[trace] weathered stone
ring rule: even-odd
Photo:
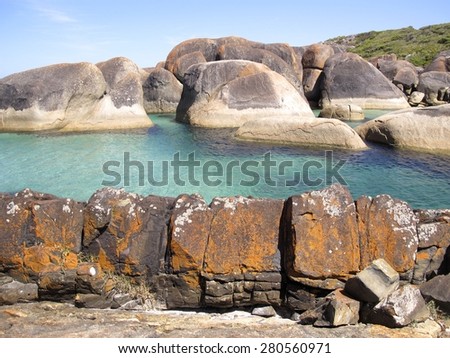
[[[425,97],[425,93],[417,91],[413,91],[409,97],[408,99],[408,103],[412,106],[417,106],[420,104],[421,104]]]
[[[418,239],[416,227],[418,220],[409,206],[406,202],[392,198],[388,195],[380,195],[373,198],[363,196],[356,201],[356,208],[358,217],[361,257],[361,268],[368,266],[374,260],[381,258],[385,259],[396,271],[406,278],[411,274],[414,266],[414,260],[418,245]]]
[[[305,96],[308,100],[308,101],[317,102],[320,100],[321,93],[321,89],[323,77],[323,71],[318,69],[308,68],[303,70],[303,88]]]
[[[434,301],[439,308],[448,313],[450,313],[450,274],[437,276],[433,278],[427,282],[423,283],[420,287],[420,291],[424,298],[428,301]]]
[[[252,311],[252,315],[255,315],[263,317],[274,317],[278,314],[272,306],[264,306],[262,307],[255,307]]]
[[[160,67],[159,69],[155,69],[150,72],[144,71],[141,77],[143,92],[144,108],[147,113],[162,113],[175,112],[180,100],[183,86],[175,77],[172,73]]]
[[[337,183],[327,188],[319,191],[313,191],[289,198],[286,204],[286,212],[284,221],[286,240],[286,272],[293,281],[303,278],[319,279],[336,278],[344,278],[358,271],[360,262],[359,253],[359,241],[355,207],[349,190]]]
[[[425,93],[425,101],[430,105],[437,105],[446,103],[443,98],[439,96],[439,90],[450,88],[450,72],[431,71],[422,73],[419,77],[419,84],[417,88],[418,91]]]
[[[69,131],[99,130],[125,128],[149,128],[152,124],[142,106],[142,90],[138,73],[137,80],[133,86],[129,86],[130,72],[124,72],[115,67],[115,59],[110,61],[114,65],[110,72],[105,73],[106,79],[98,67],[90,63],[60,64],[30,70],[5,77],[0,82],[0,113],[3,119],[0,124],[0,131],[35,131],[46,130]],[[123,74],[113,87],[109,74],[113,72]],[[119,87],[127,82],[126,87]],[[134,101],[139,97],[140,103]]]
[[[168,198],[152,196],[144,197],[134,194],[127,193],[121,189],[104,188],[96,192],[90,199],[84,213],[84,245],[89,253],[97,257],[102,269],[116,272],[121,274],[137,276],[153,275],[164,270],[165,263],[164,259],[167,245],[167,225],[173,200]]]
[[[219,46],[218,53],[220,60],[244,60],[264,64],[273,71],[276,72],[286,78],[299,93],[303,96],[303,90],[301,76],[301,71],[300,75],[294,71],[292,62],[293,56],[290,56],[291,64],[289,64],[283,59],[275,53],[273,51],[262,48],[258,48],[247,46],[225,45]],[[294,65],[298,65],[295,62]]]
[[[82,221],[84,204],[70,199],[64,199],[45,194],[37,193],[26,189],[16,194],[4,196],[0,201],[0,241],[2,248],[0,255],[0,270],[8,272],[15,277],[23,281],[34,279],[42,272],[55,271],[63,269],[71,270],[77,266],[77,255],[80,251],[81,247]]]
[[[206,61],[215,61],[217,54],[217,45],[216,40],[210,39],[192,39],[184,41],[179,44],[172,49],[168,55],[165,62],[165,69],[175,74],[175,68],[177,60],[184,55],[196,52],[200,52],[203,56]]]
[[[161,274],[157,276],[157,281],[156,285],[157,293],[157,299],[162,302],[163,302],[167,309],[182,308],[197,308],[201,307],[201,302],[202,290],[200,284],[200,280],[197,273],[191,272],[175,275],[169,275]]]
[[[427,308],[419,289],[410,285],[405,285],[400,288],[386,297],[371,309],[363,315],[362,320],[366,323],[371,323],[383,325],[392,328],[404,327],[416,320],[424,320],[428,318],[430,314]]]
[[[57,301],[62,302],[72,302],[75,295],[77,291],[78,286],[76,281],[77,277],[76,270],[67,270],[63,271],[48,272],[40,274],[38,281],[39,291],[39,296],[41,300]]]
[[[80,263],[77,267],[76,272],[77,276],[75,280],[77,285],[77,292],[84,293],[88,293],[101,294],[105,293],[105,286],[107,279],[104,275],[102,270],[100,264],[96,263]]]
[[[225,283],[224,284],[214,281],[206,281],[205,284],[205,295],[216,297],[224,296],[233,294],[234,288],[234,284],[233,282]]]
[[[295,117],[291,118],[278,120],[268,119],[258,119],[249,121],[243,124],[237,131],[235,135],[239,138],[252,141],[277,143],[304,146],[317,146],[361,150],[368,148],[362,140],[352,128],[346,124],[336,119],[322,119],[303,117]]]
[[[345,292],[349,294],[352,297],[364,302],[371,302],[375,303],[378,302],[396,290],[399,285],[399,274],[383,259],[379,259],[374,261],[367,267],[356,275],[348,280],[345,285]]]
[[[437,55],[429,65],[425,68],[424,72],[438,71],[441,72],[450,72],[450,51],[442,51]]]
[[[38,299],[38,286],[34,283],[22,283],[17,281],[13,281],[0,285],[0,305],[9,305],[14,304],[18,302],[26,302],[36,300]]]
[[[253,62],[240,60],[231,60],[206,63],[191,66],[185,76],[183,92],[176,116],[177,120],[196,126],[211,127],[238,127],[250,119],[271,118],[276,120],[295,116],[302,116],[313,117],[313,114],[307,103],[289,82],[285,78],[264,65]]]
[[[200,272],[203,268],[205,251],[208,240],[213,213],[203,198],[197,195],[182,195],[176,200],[170,221],[169,262],[170,269],[176,273],[189,271],[191,270]]]
[[[339,53],[328,58],[324,68],[324,78],[322,84],[322,105],[325,107],[331,104],[355,104],[364,109],[392,109],[409,108],[409,105],[403,93],[380,72],[374,66],[357,55],[352,53]]]
[[[99,309],[103,309],[110,308],[112,303],[112,297],[106,297],[101,295],[91,294],[77,294],[75,298],[75,306],[77,307],[84,308]]]
[[[301,285],[291,282],[287,284],[286,293],[286,303],[289,308],[301,312],[315,308],[320,298],[326,296],[329,291],[311,288],[307,286]]]
[[[307,68],[316,69],[322,70],[325,66],[325,64],[329,57],[334,56],[334,51],[332,47],[328,45],[322,44],[314,44],[307,47],[302,56],[302,64],[305,69]]]
[[[277,306],[281,304],[281,292],[277,290],[273,290],[275,291],[253,291],[252,303],[255,305],[275,305]]]
[[[204,304],[209,307],[232,308],[234,304],[233,295],[229,294],[231,295],[215,296],[205,296],[204,299]]]
[[[173,69],[173,73],[180,82],[184,82],[184,77],[188,70],[190,66],[197,64],[206,63],[206,60],[201,51],[195,51],[181,56],[175,61]]]
[[[357,133],[364,139],[369,141],[381,143],[400,148],[408,148],[425,151],[450,151],[450,141],[448,141],[450,134],[450,104],[435,107],[419,108],[414,108],[398,111],[383,115],[356,128]]]
[[[365,116],[364,112],[360,106],[350,104],[346,105],[342,104],[334,105],[325,107],[319,112],[319,117],[324,118],[334,118],[342,120],[364,120]]]
[[[396,85],[401,84],[406,90],[410,90],[414,88],[418,85],[419,81],[418,71],[414,65],[407,61],[403,60],[398,60],[392,61],[379,59],[377,63],[377,68],[390,80]]]
[[[349,325],[358,324],[359,318],[360,302],[353,299],[349,297],[341,290],[334,291],[326,298],[329,302],[325,310],[324,315],[325,320],[329,322],[331,327],[336,327],[344,325]]]
[[[210,233],[204,258],[204,269],[206,273],[217,275],[222,274],[239,274],[247,272],[281,272],[281,257],[279,249],[279,225],[283,207],[283,201],[270,199],[253,199],[240,197],[228,198],[214,198],[210,207],[214,214],[211,224]]]

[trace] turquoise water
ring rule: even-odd
[[[351,151],[318,149],[249,143],[236,140],[233,136],[234,130],[194,128],[175,122],[173,115],[151,115],[156,126],[144,131],[72,134],[0,134],[0,192],[16,192],[28,187],[34,190],[86,201],[94,191],[106,184],[121,187],[131,192],[169,196],[176,196],[182,193],[200,193],[209,201],[215,196],[243,195],[247,196],[284,198],[310,190],[324,187],[331,182],[342,181],[347,184],[355,199],[362,194],[371,195],[386,193],[409,202],[414,208],[450,208],[450,156],[426,154],[371,145],[369,150],[355,152]],[[381,112],[369,112],[368,117],[373,118]],[[190,156],[192,160],[188,166],[186,162]]]

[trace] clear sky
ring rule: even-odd
[[[227,0],[223,1],[205,0],[190,1],[184,0],[158,0],[154,1],[114,0],[0,0],[0,78],[15,72],[55,63],[88,61],[94,63],[118,56],[128,57],[142,67],[152,67],[158,62],[165,59],[170,50],[178,43],[186,39],[197,37],[218,37],[234,35],[261,42],[284,42],[295,46],[306,45],[341,35],[347,35],[374,30],[394,29],[409,26],[417,28],[429,25],[450,22],[450,0],[435,0],[428,2],[421,0],[341,0],[296,1],[280,0]]]

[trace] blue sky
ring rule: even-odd
[[[142,67],[150,67],[162,60],[177,43],[193,37],[209,37],[213,38],[233,35],[267,43],[284,42],[293,45],[306,45],[340,35],[346,35],[373,30],[391,29],[411,26],[418,28],[427,25],[450,22],[450,0],[435,0],[429,3],[415,0],[378,0],[374,1],[352,0],[289,1],[281,0],[232,0],[222,1],[200,0],[195,1],[169,0],[146,1],[128,0],[0,0],[0,41],[1,45],[0,60],[0,78],[15,72],[55,63],[88,61],[94,63],[118,56],[128,57]]]

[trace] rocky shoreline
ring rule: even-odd
[[[430,303],[440,311],[449,313],[450,245],[450,210],[414,210],[406,203],[386,195],[353,199],[345,187],[336,184],[322,190],[309,192],[283,200],[236,197],[214,199],[209,205],[199,195],[182,195],[177,198],[135,195],[119,189],[105,188],[98,191],[85,203],[26,190],[17,194],[0,194],[0,239],[3,249],[0,255],[0,304],[9,305],[25,301],[47,301],[66,302],[81,308],[142,310],[148,308],[202,310],[256,309],[255,315],[272,316],[282,309],[294,321],[319,327],[333,327],[360,324],[381,324],[394,329],[430,320]]]

